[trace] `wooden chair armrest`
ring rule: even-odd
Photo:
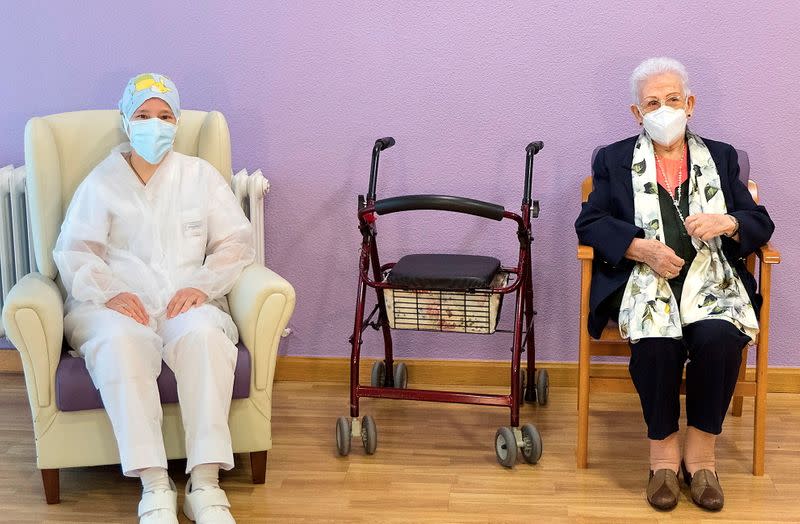
[[[584,245],[579,244],[577,250],[577,258],[580,260],[593,260],[594,256],[594,251],[592,247]]]
[[[779,264],[781,261],[781,256],[778,250],[768,243],[760,248],[757,252],[758,257],[760,258],[762,263],[769,264]]]

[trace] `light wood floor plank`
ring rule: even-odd
[[[746,398],[743,418],[728,417],[718,448],[719,470],[727,501],[722,513],[708,513],[694,507],[685,488],[677,510],[667,513],[654,512],[646,503],[647,449],[637,397],[625,394],[605,394],[593,396],[590,426],[590,469],[575,469],[575,389],[552,387],[549,406],[524,406],[520,420],[536,424],[543,437],[544,453],[539,464],[532,466],[520,462],[512,471],[499,467],[494,457],[493,438],[497,427],[509,423],[506,409],[363,399],[361,412],[375,417],[380,441],[376,455],[367,457],[355,439],[350,457],[337,457],[334,444],[334,418],[347,414],[347,386],[301,382],[275,382],[273,426],[274,447],[269,454],[266,486],[252,486],[247,456],[236,457],[237,467],[222,478],[238,522],[417,522],[422,523],[587,522],[800,522],[800,440],[800,396],[780,393],[769,394],[766,475],[754,478],[750,473],[753,403]],[[140,489],[137,480],[123,478],[117,466],[64,470],[61,474],[61,505],[46,506],[35,461],[30,417],[22,375],[0,373],[0,522],[133,522]],[[173,461],[169,468],[181,491],[184,485],[183,461]],[[496,388],[477,388],[482,391],[501,391]]]

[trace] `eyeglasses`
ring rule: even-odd
[[[685,98],[679,94],[671,94],[663,100],[653,97],[648,97],[641,102],[638,107],[641,109],[642,113],[648,113],[657,110],[665,105],[675,109],[680,109],[684,107],[685,103]]]

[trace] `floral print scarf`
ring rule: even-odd
[[[645,263],[636,263],[625,288],[619,315],[619,326],[621,337],[634,343],[643,338],[664,337],[677,339],[682,337],[682,326],[706,319],[717,319],[729,321],[753,340],[758,332],[758,322],[746,291],[734,268],[730,265],[723,254],[721,238],[716,237],[708,241],[691,238],[697,253],[690,267],[684,283],[679,307],[667,280],[659,275]],[[636,225],[645,231],[645,238],[665,242],[659,200],[654,149],[650,138],[642,131],[635,146],[631,171]],[[727,210],[715,163],[702,139],[687,130],[687,140],[691,163],[689,175],[689,214],[704,213],[725,214]]]

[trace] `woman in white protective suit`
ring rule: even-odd
[[[161,427],[162,413],[156,381],[163,360],[175,374],[185,436],[188,480],[183,510],[189,519],[202,523],[234,523],[226,496],[217,483],[219,470],[234,467],[228,420],[237,354],[238,331],[226,310],[225,297],[244,268],[254,260],[251,227],[224,178],[206,161],[171,151],[180,118],[177,87],[166,76],[147,73],[129,80],[119,105],[124,129],[131,141],[114,148],[78,187],[68,210],[53,254],[67,292],[65,334],[69,343],[83,355],[94,384],[98,388],[115,433],[124,475],[141,477],[143,492],[138,511],[140,523],[177,523],[177,492],[168,472]]]

